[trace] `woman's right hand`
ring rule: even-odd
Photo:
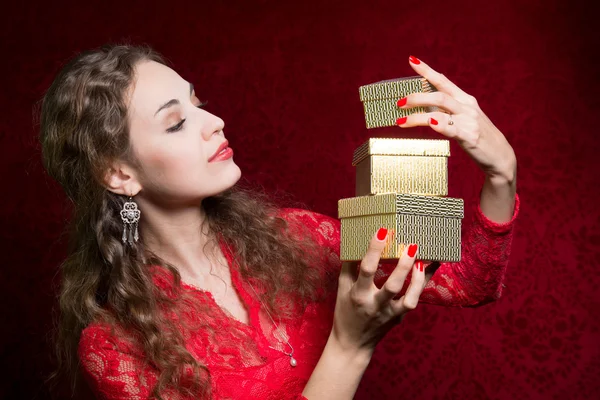
[[[340,275],[333,325],[330,340],[335,340],[344,351],[372,354],[376,345],[395,325],[399,324],[407,312],[416,308],[420,295],[431,275],[425,276],[425,264],[421,261],[415,262],[417,256],[416,245],[407,246],[400,258],[397,265],[381,289],[377,288],[374,282],[374,276],[377,270],[380,258],[390,236],[385,228],[381,228],[372,239],[366,254],[360,265],[357,279],[353,270],[357,263],[343,263]],[[400,292],[411,269],[412,273],[410,284],[403,296],[398,299],[394,299]]]
[[[380,258],[388,240],[387,230],[381,230],[372,239],[366,254],[361,262],[358,276],[355,280],[355,263],[343,263],[340,275],[332,330],[322,354],[302,393],[307,398],[313,400],[325,399],[330,400],[353,399],[363,374],[369,363],[376,345],[392,327],[400,323],[405,314],[416,307],[421,293],[432,273],[425,274],[425,266],[420,260],[415,263],[416,249],[408,255],[410,246],[402,254],[396,267],[380,290],[374,284],[374,276],[377,270]],[[401,292],[407,276],[412,269],[411,282],[405,294],[397,300],[393,299]]]

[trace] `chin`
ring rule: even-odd
[[[203,188],[203,192],[200,196],[202,198],[215,196],[223,193],[235,186],[241,178],[241,170],[236,164],[232,163],[228,168],[221,171],[218,175],[214,175],[209,178],[204,178],[211,180],[210,188],[205,187],[206,183],[198,182],[197,187]]]
[[[234,185],[238,183],[241,178],[241,169],[235,164],[233,164],[233,168],[231,168],[231,173],[228,173],[226,177],[223,177],[223,182],[224,186],[220,192],[223,192],[227,190],[232,188]]]
[[[233,178],[234,180],[231,186],[235,185],[240,179],[242,174],[241,170],[237,164],[234,164],[234,169]]]

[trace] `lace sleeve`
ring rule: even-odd
[[[483,305],[498,299],[502,295],[503,282],[510,254],[513,232],[514,222],[519,212],[520,204],[520,197],[516,194],[513,216],[509,222],[501,224],[496,223],[488,219],[478,206],[462,240],[462,254],[461,261],[456,263],[442,263],[425,288],[420,300],[427,303],[450,306],[461,306],[470,307]]]
[[[466,226],[466,230],[462,240],[462,261],[455,263],[441,263],[422,293],[421,300],[425,303],[448,306],[468,307],[479,306],[496,300],[501,296],[504,277],[510,253],[514,222],[519,212],[520,204],[520,196],[516,195],[513,216],[509,222],[502,224],[495,223],[485,216],[478,205],[471,221]],[[317,241],[322,245],[328,247],[333,255],[331,265],[339,269],[341,265],[339,261],[340,239],[340,220],[306,210],[292,209],[285,209],[286,218],[298,219],[315,232]],[[376,286],[381,287],[395,266],[395,264],[381,263],[375,277]],[[410,282],[409,275],[400,294],[405,292]],[[337,256],[337,262],[333,260]]]
[[[144,363],[143,358],[125,350],[120,349],[113,337],[109,334],[109,329],[102,326],[93,325],[85,329],[82,333],[78,348],[78,354],[83,375],[95,395],[99,398],[110,400],[131,399],[138,400],[149,399],[153,388],[157,381],[157,371]],[[166,398],[172,399],[179,398],[176,396],[170,396]]]

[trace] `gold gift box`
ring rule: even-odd
[[[341,246],[340,257],[342,261],[358,261],[364,257],[371,239],[381,226],[396,232],[383,251],[381,259],[396,259],[400,257],[405,246],[414,243],[419,244],[418,258],[422,260],[455,262],[461,259],[461,224],[464,213],[463,200],[456,198],[425,196],[391,193],[342,199],[338,201],[338,216],[341,220]]]
[[[407,116],[416,113],[423,113],[437,110],[437,107],[414,107],[406,109],[399,109],[396,104],[399,99],[407,96],[408,94],[421,92],[426,93],[438,90],[431,83],[421,76],[410,77],[386,80],[362,86],[359,89],[360,98],[363,103],[367,128],[373,128],[389,126],[395,126],[398,118]]]
[[[416,194],[438,196],[446,196],[448,192],[448,158],[450,154],[450,144],[448,140],[372,138],[355,150],[352,163],[356,168],[356,196],[395,192],[393,193]]]

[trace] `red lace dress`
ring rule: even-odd
[[[247,282],[241,279],[239,270],[226,246],[221,247],[229,263],[233,285],[249,311],[249,326],[238,321],[216,304],[211,294],[182,283],[184,292],[211,311],[202,314],[192,313],[185,315],[191,321],[201,319],[202,328],[184,332],[186,347],[195,358],[208,367],[213,399],[304,399],[301,393],[319,359],[331,330],[336,291],[332,290],[325,301],[311,304],[295,319],[279,326],[287,332],[297,363],[296,367],[290,366],[289,349],[276,338],[274,326]],[[514,221],[518,213],[519,201],[517,196],[513,220],[504,224],[494,223],[486,218],[478,206],[463,238],[461,263],[441,263],[421,295],[421,302],[440,305],[464,307],[481,305],[498,299],[502,292],[502,283],[508,262]],[[148,399],[157,378],[157,371],[151,364],[145,363],[143,353],[116,334],[112,334],[109,327],[99,323],[92,323],[82,332],[78,352],[83,373],[91,388],[99,398],[114,399]],[[300,224],[310,228],[318,242],[329,250],[329,259],[323,261],[323,268],[339,268],[340,224],[338,220],[316,213],[298,209],[283,209],[280,214],[293,226]],[[157,285],[167,291],[171,282],[166,274],[157,273],[154,278]],[[377,275],[378,286],[384,282],[392,268],[383,264]],[[184,398],[179,393],[167,393],[165,397],[171,399]],[[260,295],[264,288],[252,287]]]

